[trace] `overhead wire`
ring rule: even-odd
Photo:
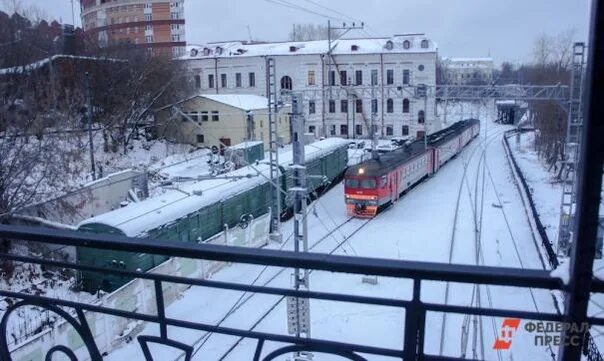
[[[295,4],[293,4],[285,0],[264,0],[264,1],[275,4],[283,6],[289,8],[302,11],[329,19],[333,20],[342,21],[343,19],[338,18],[321,13],[308,9],[305,8]]]

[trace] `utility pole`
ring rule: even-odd
[[[351,104],[348,105],[352,107],[352,138],[355,139],[356,139],[355,119],[356,115],[355,116],[356,106],[356,97],[353,95],[352,94],[351,100]]]
[[[377,135],[375,122],[377,115],[377,100],[375,97],[375,85],[372,85],[371,94],[371,128],[370,132],[371,138],[371,149],[372,159],[378,159],[377,144]]]
[[[332,52],[335,47],[331,42],[338,40],[351,30],[360,30],[364,29],[364,22],[361,22],[361,26],[357,26],[355,22],[350,26],[343,22],[342,27],[332,26],[330,20],[328,20],[328,43],[327,60],[328,70],[327,74],[329,94],[329,99],[333,100],[332,87],[336,83],[336,75],[331,79],[332,69],[332,62],[335,66],[335,62],[332,53]],[[332,30],[341,30],[333,40],[332,37]],[[325,122],[323,122],[323,135],[326,135]],[[322,112],[325,113],[325,99],[323,99],[323,108]],[[331,81],[333,78],[333,85],[332,85]]]
[[[308,252],[307,225],[306,211],[307,189],[307,181],[306,168],[304,164],[305,160],[304,139],[304,123],[300,106],[303,97],[298,93],[292,94],[293,156],[293,175],[294,187],[290,188],[294,201],[293,205],[294,215],[294,252]],[[305,298],[287,297],[287,306],[288,332],[299,338],[303,333],[308,339],[310,336],[310,320],[309,299]],[[301,270],[297,267],[294,271],[294,283],[293,285],[295,290],[309,290],[309,273],[307,269]],[[313,355],[307,354],[296,353],[294,360],[311,360]]]
[[[279,172],[278,141],[278,111],[276,81],[276,67],[274,58],[266,58],[267,89],[269,125],[269,151],[270,173],[270,179],[273,186],[270,188],[271,208],[271,230],[270,239],[279,243],[282,241],[281,226],[281,194],[279,178],[280,178]]]
[[[427,89],[424,89],[425,93],[424,94],[424,120],[423,118],[424,124],[424,149],[427,149],[427,113],[428,115],[427,108]]]
[[[253,111],[250,110],[246,112],[246,140],[249,141],[254,141],[255,139],[255,126],[253,116]]]
[[[90,75],[87,71],[85,74],[86,80],[86,87],[87,109],[87,116],[88,120],[87,124],[89,140],[90,159],[91,165],[92,176],[93,180],[96,180],[96,172],[94,156],[94,149],[92,129],[93,120],[92,97],[92,92],[90,80]]]

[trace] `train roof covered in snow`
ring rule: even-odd
[[[151,230],[186,216],[206,206],[216,203],[259,185],[266,183],[269,176],[269,165],[260,161],[254,168],[248,166],[225,174],[230,179],[216,179],[194,180],[180,184],[176,187],[164,188],[162,194],[91,218],[81,222],[78,226],[78,230],[89,231],[93,229],[105,233],[122,234],[128,236],[140,236]],[[347,148],[348,141],[338,138],[329,138],[305,146],[306,160],[310,161],[341,148]],[[292,151],[286,151],[280,154],[280,167],[288,167],[292,162]],[[197,175],[192,169],[190,176],[195,179]],[[256,171],[262,172],[260,176]]]

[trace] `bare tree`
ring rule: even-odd
[[[533,50],[534,64],[521,67],[519,72],[524,80],[535,85],[549,85],[556,84],[569,85],[572,56],[572,42],[576,31],[571,29],[554,36],[543,34],[536,39]],[[557,102],[549,101],[541,101],[539,102],[529,102],[529,109],[534,125],[539,131],[539,136],[536,140],[536,147],[540,155],[545,158],[551,169],[557,166],[558,162],[564,158],[564,143],[566,131],[567,115]]]
[[[289,34],[289,41],[302,41],[323,40],[328,39],[328,27],[324,25],[310,24],[294,24],[293,29]],[[332,38],[334,38],[338,35],[337,31],[332,29]]]

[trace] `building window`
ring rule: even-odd
[[[208,112],[206,111],[202,111],[201,114],[201,121],[208,121],[209,119]]]
[[[363,77],[362,70],[356,70],[355,73],[355,84],[358,85],[362,85],[363,83]]]
[[[427,49],[429,47],[429,43],[428,40],[422,40],[421,43],[421,48]]]
[[[406,50],[411,48],[411,44],[409,40],[405,40],[403,43],[403,48],[406,49]]]
[[[372,114],[377,114],[378,112],[378,100],[376,99],[372,99],[371,102],[371,110]]]
[[[403,113],[409,113],[410,109],[410,103],[409,99],[405,98],[404,100],[403,98]]]
[[[341,106],[341,112],[343,113],[347,113],[348,111],[348,100],[341,100],[340,104]]]
[[[356,124],[355,127],[355,131],[356,135],[362,135],[362,125],[360,124]]]
[[[421,64],[418,66],[418,70],[420,71],[424,71],[425,67],[423,64]]]
[[[208,87],[210,88],[214,88],[214,74],[209,74],[208,77]]]
[[[179,42],[180,40],[180,35],[176,34],[177,35],[171,35],[172,42]]]
[[[410,71],[408,70],[403,70],[403,84],[406,85],[410,84]]]
[[[330,135],[336,135],[336,125],[331,125],[330,128]]]
[[[328,81],[330,86],[335,86],[335,71],[331,71],[329,72]]]
[[[253,72],[251,72],[247,75],[249,75],[249,87],[255,87],[256,85],[255,73]]]
[[[204,143],[204,135],[202,134],[197,134],[196,137],[197,143]]]
[[[362,113],[363,111],[363,106],[362,99],[357,99],[356,102],[356,112],[358,113]]]
[[[418,123],[423,124],[425,121],[425,114],[424,110],[420,110],[418,113]]]
[[[211,113],[212,117],[212,121],[219,121],[219,112],[217,111],[212,111]]]
[[[308,70],[308,84],[309,86],[313,86],[316,85],[316,79],[315,72],[314,70],[310,70],[309,72]]]
[[[145,39],[146,43],[153,43],[154,38],[153,37],[152,35],[147,35],[149,36],[145,36]]]
[[[403,125],[402,128],[402,135],[404,136],[409,135],[409,126],[405,125]]]
[[[313,133],[314,135],[315,131],[315,127],[316,126],[312,125],[308,127],[308,131],[309,133]]]
[[[340,135],[346,135],[347,137],[348,133],[348,126],[346,125],[340,125]]]
[[[389,136],[393,136],[393,126],[386,126],[386,135]]]
[[[201,87],[201,76],[199,75],[195,75],[194,77],[195,87],[196,89],[200,89]]]
[[[329,113],[335,113],[336,111],[336,107],[335,100],[329,100]]]
[[[176,20],[180,18],[180,14],[177,12],[171,12],[171,19]]]
[[[226,88],[227,86],[227,74],[221,74],[221,86],[222,88]]]
[[[316,110],[315,102],[313,101],[309,101],[309,114],[315,114]]]
[[[394,109],[394,103],[393,99],[389,98],[386,103],[387,105],[387,113],[393,113]]]
[[[281,89],[290,90],[292,90],[292,81],[291,77],[287,76],[283,76],[280,81]]]
[[[387,72],[387,85],[391,85],[394,84],[394,70],[390,69],[388,69]]]
[[[152,15],[153,14],[144,14],[145,20],[146,21],[151,21],[153,20]]]
[[[242,87],[242,78],[241,73],[237,73],[235,74],[236,78],[236,87]]]
[[[340,81],[341,85],[347,85],[347,71],[343,70],[341,71],[340,72]]]
[[[375,69],[371,71],[371,85],[377,85],[378,83],[378,70]]]

